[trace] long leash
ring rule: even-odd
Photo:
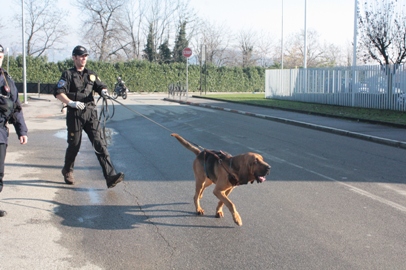
[[[103,98],[104,99],[103,104],[106,100],[110,100],[115,102],[121,105],[125,108],[134,113],[142,117],[168,131],[172,133],[176,133],[175,132],[166,127],[159,123],[146,116],[139,112],[134,110],[116,99],[111,98],[113,97],[108,96]],[[112,102],[113,106],[113,115],[106,119],[106,120],[111,119],[114,114],[114,105]],[[102,110],[103,112],[104,106],[102,106]],[[98,99],[102,98],[103,97],[98,97],[100,98]],[[108,107],[107,110],[108,112]]]
[[[102,123],[103,132],[105,133],[105,128],[106,122],[114,116],[115,110],[114,103],[112,102],[115,102],[119,104],[128,110],[134,113],[135,114],[140,116],[147,120],[168,131],[171,133],[176,133],[176,132],[155,121],[152,119],[137,111],[124,104],[116,99],[114,99],[110,96],[103,96],[105,97],[100,96],[97,101],[96,104],[98,103],[101,98],[103,99],[102,104],[101,111],[100,109],[99,123]],[[112,108],[112,112],[113,111],[111,115],[109,114],[108,101],[110,99],[113,110]],[[204,150],[205,148],[201,146],[190,141],[187,141],[190,143],[194,145],[199,148]],[[103,120],[101,120],[102,115],[103,116]]]
[[[116,99],[109,96],[100,96],[96,103],[102,98],[102,106],[99,118],[99,123],[101,122],[103,126],[103,132],[105,135],[105,126],[106,122],[114,116],[115,110],[113,101],[119,104],[130,111],[142,117],[164,129],[172,133],[177,133],[172,130],[155,121],[141,113],[129,107]],[[207,177],[209,177],[207,173],[206,166],[206,153],[213,155],[217,159],[219,164],[223,167],[228,174],[229,182],[234,186],[240,185],[238,180],[233,173],[231,173],[229,169],[225,166],[221,157],[214,152],[192,142],[186,139],[185,140],[199,148],[204,151],[204,169],[206,173]],[[111,115],[109,113],[108,104],[108,100],[110,100],[113,108],[113,111]],[[220,152],[224,157],[228,155],[221,151]],[[100,120],[103,115],[103,121]]]

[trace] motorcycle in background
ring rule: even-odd
[[[122,96],[123,99],[126,99],[127,97],[128,90],[126,86],[124,81],[120,78],[122,77],[117,77],[117,82],[115,85],[114,90],[112,94],[112,98],[115,99],[119,96]]]

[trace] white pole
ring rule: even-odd
[[[284,32],[283,34],[284,28],[284,14],[283,6],[284,8],[283,1],[283,0],[282,1],[282,19],[281,36],[281,64],[280,81],[280,87],[282,92],[284,87],[283,84],[283,77],[284,71],[283,73],[284,63]]]
[[[306,94],[307,90],[307,0],[305,0],[304,15],[304,61],[303,65],[304,71],[304,91]]]
[[[357,55],[357,35],[358,29],[357,25],[358,15],[358,0],[355,0],[354,11],[354,28],[353,47],[353,52],[352,71],[352,79],[351,83],[352,89],[352,106],[356,105],[355,104],[355,93],[356,77],[356,73]]]
[[[9,73],[9,48],[7,48],[7,70]]]
[[[358,14],[358,0],[355,0],[354,13],[354,28],[353,45],[353,61],[352,65],[355,66],[356,66],[357,54],[357,34],[358,30],[357,26]]]
[[[21,0],[22,4],[22,43],[23,47],[22,51],[23,57],[23,87],[24,99],[24,103],[27,104],[27,98],[26,73],[26,60],[25,35],[25,29],[24,10],[24,0]]]
[[[186,66],[186,98],[188,98],[188,59],[189,59],[187,56],[186,61],[187,59]]]
[[[284,12],[284,8],[283,10],[284,5],[283,4],[283,0],[282,1],[282,19],[281,36],[281,68],[283,71],[284,57],[284,16],[283,18],[284,14],[283,14]]]
[[[304,17],[304,62],[303,66],[306,70],[307,66],[307,0],[305,0]]]

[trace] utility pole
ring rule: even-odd
[[[24,103],[27,104],[27,94],[26,71],[26,56],[25,37],[25,28],[24,9],[24,0],[21,0],[22,4],[22,42],[23,50],[22,48],[23,62],[23,87],[24,99]]]

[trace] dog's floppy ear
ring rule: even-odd
[[[253,170],[254,170],[253,166],[255,162],[255,156],[248,154],[244,154],[238,157],[238,165],[239,163],[238,169],[238,173],[239,183],[242,184],[246,184],[250,181],[254,181],[254,174]]]

